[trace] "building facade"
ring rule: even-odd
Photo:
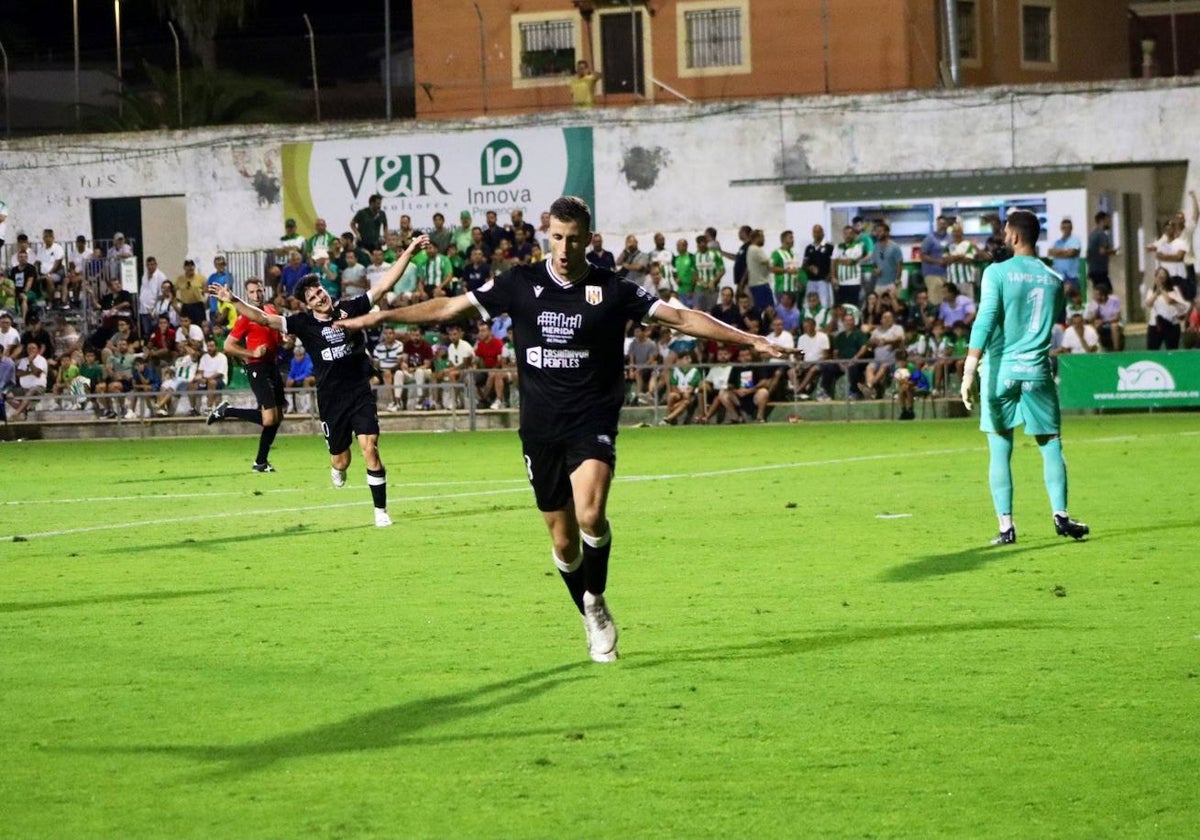
[[[587,60],[601,75],[594,98],[599,107],[683,101],[704,102],[835,93],[848,94],[943,87],[967,86],[1090,81],[1127,77],[1130,67],[1128,0],[953,0],[953,26],[946,18],[946,0],[524,0],[512,3],[475,3],[464,0],[414,0],[414,53],[417,117],[426,119],[524,113],[572,107],[568,81],[578,60]],[[952,30],[958,45],[957,68],[947,48]]]
[[[1200,72],[1200,49],[1197,45],[1200,40],[1200,0],[1141,0],[1129,4],[1129,49],[1131,60],[1130,75],[1134,77],[1191,76]]]

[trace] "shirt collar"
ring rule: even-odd
[[[561,277],[555,272],[550,261],[546,260],[544,263],[547,271],[552,281],[556,283],[561,288],[572,288],[576,283]],[[585,274],[581,277],[579,282],[586,280],[591,271],[591,266],[589,262]]]

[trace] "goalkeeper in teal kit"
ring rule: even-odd
[[[1026,435],[1034,435],[1043,459],[1045,483],[1051,504],[1055,529],[1058,535],[1082,540],[1089,532],[1088,526],[1069,518],[1067,507],[1067,476],[1060,435],[1060,409],[1050,361],[1051,338],[1055,314],[1064,303],[1063,279],[1037,259],[1035,249],[1041,228],[1037,217],[1027,210],[1012,210],[1007,217],[1004,242],[1015,252],[1011,259],[989,266],[982,275],[981,300],[971,333],[961,389],[964,405],[971,410],[970,391],[978,371],[980,382],[981,429],[987,433],[990,456],[989,482],[999,523],[999,533],[991,542],[996,545],[1015,543],[1016,533],[1012,518],[1013,487],[1011,465],[1014,427],[1024,424]]]

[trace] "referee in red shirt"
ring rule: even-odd
[[[231,408],[228,400],[222,400],[208,415],[207,421],[209,425],[227,418],[243,420],[262,427],[257,456],[252,467],[253,471],[263,473],[276,471],[267,459],[282,419],[284,400],[284,387],[278,364],[278,354],[281,336],[273,329],[255,323],[240,314],[222,347],[226,355],[242,361],[259,408],[255,409]],[[265,289],[261,280],[249,279],[245,286],[246,299],[253,305],[271,314],[277,314],[270,304],[264,305]]]

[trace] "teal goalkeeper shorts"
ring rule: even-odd
[[[998,380],[990,389],[985,385],[981,390],[981,412],[980,427],[983,432],[994,433],[1013,429],[1019,425],[1024,425],[1026,435],[1056,435],[1060,433],[1061,423],[1059,402],[1056,386],[1053,380],[1008,380]]]

